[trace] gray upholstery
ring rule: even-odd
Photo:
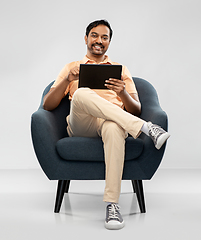
[[[36,112],[32,114],[31,124],[32,140],[37,158],[44,172],[50,180],[63,180],[67,179],[72,180],[103,180],[105,177],[105,169],[102,143],[101,138],[93,139],[79,137],[69,138],[66,131],[66,117],[69,113],[70,103],[67,95],[62,101],[60,105],[53,111],[47,111],[42,108],[43,97],[49,90],[53,82],[48,85],[44,91],[39,108]],[[154,145],[151,139],[142,133],[138,139],[136,140],[129,136],[126,140],[126,156],[123,175],[123,179],[131,180],[132,179],[136,179],[140,180],[151,179],[159,166],[163,156],[165,148],[165,144],[160,150],[155,149]],[[167,115],[160,107],[156,91],[150,83],[145,80],[138,78],[133,78],[137,88],[142,106],[141,118],[147,121],[151,121],[161,126],[167,131]]]

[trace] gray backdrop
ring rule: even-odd
[[[111,24],[114,34],[108,54],[111,59],[127,66],[133,76],[141,77],[151,82],[157,90],[162,108],[169,114],[169,130],[172,136],[168,142],[167,149],[161,168],[200,168],[200,136],[201,132],[199,122],[201,116],[200,107],[200,81],[201,71],[200,64],[201,50],[200,46],[201,40],[200,24],[201,20],[200,10],[201,4],[199,0],[130,0],[118,1],[114,0],[106,1],[79,0],[75,1],[61,0],[37,0],[33,1],[25,0],[0,0],[0,26],[1,41],[0,48],[0,75],[1,87],[0,101],[1,105],[0,164],[0,169],[33,168],[39,168],[32,146],[30,134],[30,116],[38,107],[43,89],[51,81],[55,79],[65,64],[69,62],[82,59],[86,52],[86,47],[84,42],[85,28],[91,21],[102,18],[107,19]]]

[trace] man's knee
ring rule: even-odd
[[[91,90],[88,88],[78,88],[73,95],[72,101],[73,100],[74,101],[78,101],[83,99],[83,98],[87,96],[87,93]]]

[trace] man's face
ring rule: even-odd
[[[110,43],[110,30],[107,26],[103,25],[99,25],[99,26],[92,28],[90,32],[89,33],[88,38],[86,35],[85,37],[85,41],[87,45],[87,49],[91,55],[104,55],[108,48]]]

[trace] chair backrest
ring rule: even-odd
[[[140,99],[141,103],[144,105],[148,104],[151,105],[159,105],[159,103],[157,93],[154,87],[147,81],[141,78],[139,78],[133,77],[133,80],[136,86]]]
[[[156,91],[154,87],[147,81],[143,79],[139,78],[133,77],[133,82],[134,80],[139,96],[139,97],[141,104],[142,110],[141,115],[140,117],[148,121],[147,117],[150,116],[150,110],[153,109],[153,110],[156,108],[161,108],[159,102],[158,96]]]

